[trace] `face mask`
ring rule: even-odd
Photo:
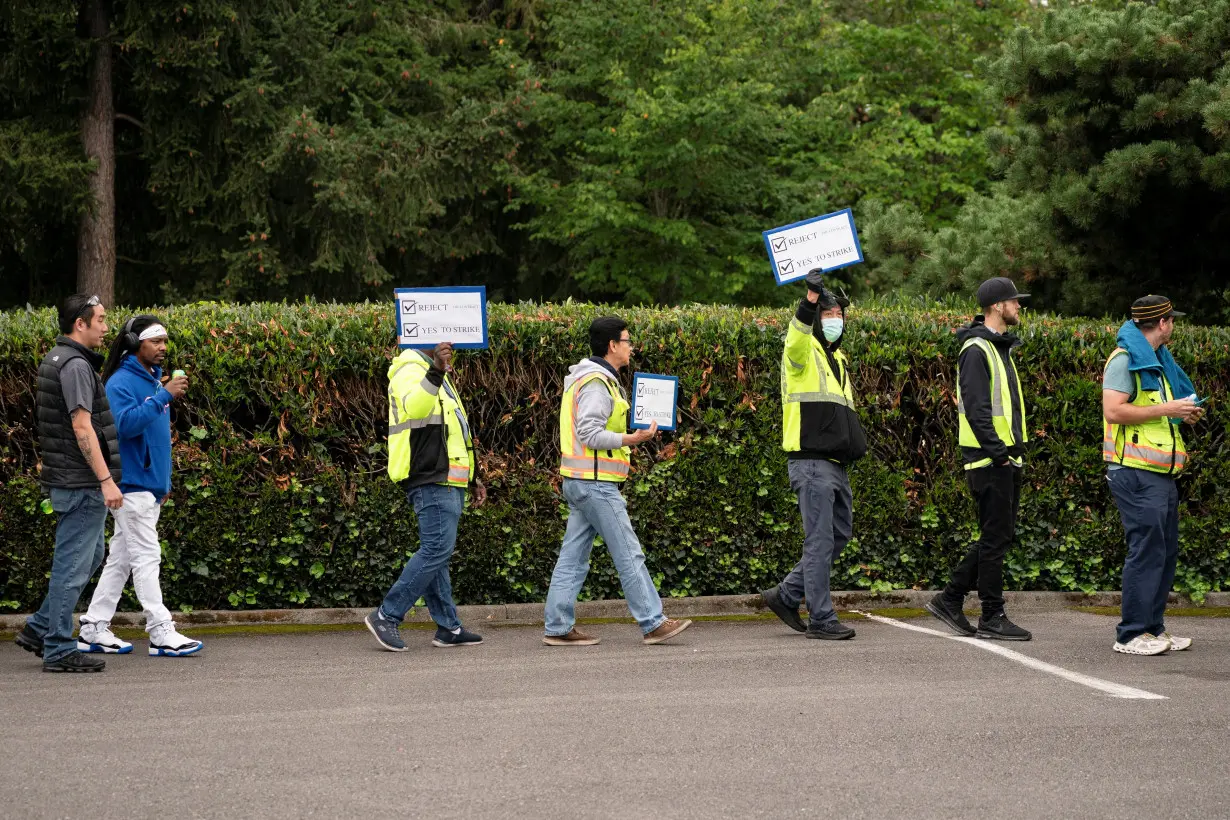
[[[825,318],[821,320],[822,322],[822,327],[824,338],[831,343],[836,341],[842,335],[844,328],[844,320],[841,318]]]

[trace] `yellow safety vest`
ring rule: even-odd
[[[409,477],[412,460],[411,438],[413,431],[428,428],[438,428],[446,447],[449,466],[445,485],[467,487],[474,473],[475,461],[468,420],[458,392],[447,374],[439,388],[426,379],[432,361],[420,351],[411,349],[402,352],[392,363],[388,372],[389,421],[388,442],[389,455],[388,474],[393,481],[399,482]]]
[[[1177,474],[1185,468],[1187,457],[1184,441],[1180,429],[1167,418],[1163,417],[1132,425],[1115,425],[1104,419],[1103,458],[1105,462],[1159,473]],[[1139,372],[1133,372],[1135,384],[1135,396],[1130,403],[1137,407],[1151,407],[1173,400],[1172,390],[1163,372],[1161,376],[1161,390],[1142,391]],[[1116,356],[1128,353],[1122,348],[1115,350],[1107,360],[1107,367]]]
[[[783,416],[783,449],[788,452],[801,451],[801,435],[802,405],[811,402],[826,402],[838,404],[854,410],[855,404],[846,356],[839,349],[833,356],[839,369],[834,373],[824,349],[814,336],[811,328],[794,317],[788,329],[781,370],[781,385]]]
[[[981,349],[989,367],[993,425],[997,435],[1007,448],[1018,443],[1015,437],[1015,414],[1020,413],[1022,434],[1021,445],[1028,441],[1023,394],[1015,366],[1009,374],[1000,355],[991,342],[981,338],[969,338],[961,348],[962,355],[972,345]],[[968,421],[960,391],[960,366],[958,362],[957,389],[959,424],[959,446],[977,449],[982,447]],[[966,470],[977,469],[992,465],[990,457],[964,465]],[[1015,381],[1020,406],[1013,406],[1009,377]],[[1016,466],[1022,466],[1023,460],[1019,458],[1010,458],[1010,462]]]
[[[613,408],[606,424],[606,430],[622,434],[627,433],[627,416],[630,406],[615,380],[603,373],[597,372],[581,377],[562,396],[560,416],[560,431],[561,451],[560,474],[567,478],[617,482],[622,482],[627,479],[631,466],[631,448],[625,447],[615,450],[595,451],[584,444],[577,435],[576,423],[580,393],[583,387],[595,379],[601,379],[613,399]]]

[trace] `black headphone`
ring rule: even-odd
[[[140,340],[137,334],[132,331],[132,327],[137,317],[133,315],[125,324],[121,336],[126,352],[135,352],[140,346]]]

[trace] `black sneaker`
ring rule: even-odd
[[[379,608],[364,618],[365,624],[371,633],[382,647],[390,651],[400,652],[405,651],[406,647],[400,636],[398,622],[384,617]]]
[[[963,613],[960,605],[955,605],[945,600],[943,594],[941,593],[934,596],[925,606],[926,610],[950,628],[959,634],[967,637],[976,635],[976,630]]]
[[[472,646],[481,644],[483,640],[481,636],[467,631],[463,626],[457,634],[439,626],[432,642],[433,646],[442,647]]]
[[[27,623],[22,630],[17,633],[14,640],[17,645],[41,658],[43,657],[44,647],[44,641]]]
[[[79,673],[100,672],[105,669],[106,664],[104,660],[74,650],[57,661],[43,661],[43,671],[53,673]]]
[[[797,608],[792,609],[783,602],[777,587],[763,590],[760,594],[763,602],[782,622],[792,629],[798,632],[806,632],[807,628],[801,617]]]
[[[808,625],[806,632],[806,638],[825,640],[843,640],[853,638],[856,634],[854,629],[844,625],[837,620],[832,620],[819,625]]]
[[[1029,641],[1032,637],[1032,633],[1012,623],[1004,613],[989,617],[981,617],[976,632],[976,638],[1015,641]]]

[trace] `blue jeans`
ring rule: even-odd
[[[44,662],[58,661],[76,650],[73,615],[84,586],[102,563],[105,553],[105,527],[108,512],[100,489],[69,489],[50,488],[50,498],[57,517],[56,538],[48,592],[39,610],[27,620],[27,625],[44,640]]]
[[[1117,629],[1117,641],[1125,643],[1144,633],[1157,635],[1165,631],[1164,612],[1176,573],[1179,533],[1177,484],[1171,476],[1133,468],[1108,471],[1108,481],[1119,510],[1127,541],[1127,553],[1123,570],[1121,620]]]
[[[810,625],[818,626],[837,619],[832,603],[830,587],[832,565],[852,537],[852,494],[845,468],[828,460],[805,459],[788,461],[788,472],[791,485],[797,496],[804,530],[804,537],[801,560],[778,586],[780,598],[789,608],[797,608],[804,599],[807,603]]]
[[[466,492],[464,488],[436,485],[426,485],[409,490],[407,495],[418,517],[420,546],[407,563],[398,579],[387,594],[380,608],[386,618],[401,622],[420,597],[424,599],[433,620],[437,625],[450,631],[458,629],[461,625],[452,596],[449,563],[455,548],[459,522],[464,506]]]
[[[666,622],[660,597],[646,566],[644,555],[627,513],[627,506],[617,483],[591,480],[563,479],[563,495],[569,506],[570,513],[560,553],[552,575],[545,608],[545,633],[549,636],[567,635],[575,625],[575,602],[590,569],[590,558],[595,536],[602,537],[617,569],[628,608],[644,634],[651,632]]]

